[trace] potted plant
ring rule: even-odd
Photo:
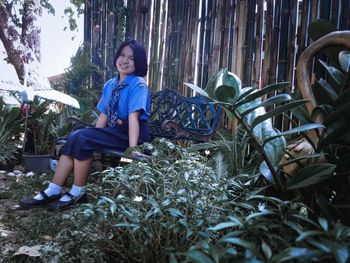
[[[36,98],[30,106],[29,112],[24,117],[25,134],[24,138],[22,159],[24,167],[26,171],[41,172],[48,171],[50,168],[50,161],[54,153],[55,147],[55,141],[57,137],[57,129],[56,120],[59,113],[53,111],[50,107],[50,103],[45,101],[43,102]]]

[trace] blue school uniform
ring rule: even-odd
[[[126,77],[122,83],[119,83],[119,77],[111,79],[105,83],[102,95],[97,107],[98,110],[108,116],[108,124],[106,128],[86,128],[72,132],[68,137],[62,151],[62,155],[67,155],[79,160],[86,160],[91,158],[94,151],[105,149],[124,151],[129,147],[128,130],[128,115],[138,110],[142,111],[139,118],[140,122],[140,129],[138,145],[151,140],[151,133],[147,123],[150,115],[150,92],[144,79],[133,74]]]

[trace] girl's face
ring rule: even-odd
[[[121,81],[125,79],[124,78],[131,74],[135,71],[135,67],[133,50],[128,46],[125,46],[122,50],[120,54],[115,63],[118,71],[120,75],[120,79]]]

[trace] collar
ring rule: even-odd
[[[134,74],[131,74],[126,77],[123,81],[124,82],[120,83],[119,82],[120,75],[118,74],[115,78],[115,79],[114,83],[113,83],[116,88],[117,86],[117,89],[121,89],[129,85],[131,81],[135,76]]]

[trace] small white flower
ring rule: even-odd
[[[185,172],[184,175],[185,180],[187,181],[188,180],[190,176],[188,172]]]
[[[267,211],[266,207],[264,203],[259,203],[258,208],[259,211],[262,212]]]
[[[210,150],[205,150],[205,154],[208,155],[210,154]]]
[[[136,202],[141,202],[143,200],[142,196],[137,196],[132,200]]]

